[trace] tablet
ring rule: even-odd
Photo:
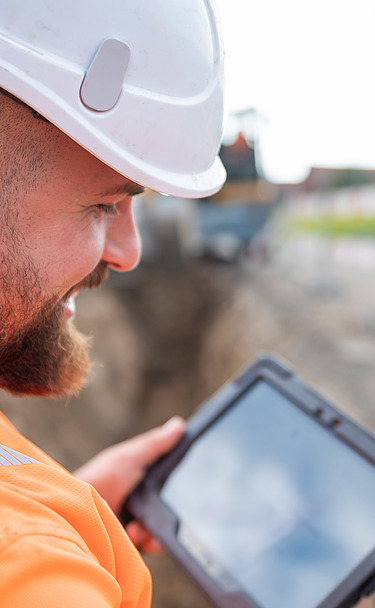
[[[147,527],[191,576],[214,605],[220,608],[342,608],[352,606],[363,595],[372,593],[375,588],[375,439],[297,378],[289,368],[272,357],[262,357],[226,385],[200,408],[188,422],[185,436],[175,449],[150,469],[143,481],[130,496],[124,508]]]

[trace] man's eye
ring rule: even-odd
[[[101,213],[99,214],[105,214],[111,216],[119,215],[118,214],[118,210],[115,204],[110,205],[102,204],[98,204],[94,207]]]

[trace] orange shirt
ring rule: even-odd
[[[6,608],[149,608],[151,599],[151,582],[149,572],[112,511],[91,486],[75,478],[17,432],[4,416],[0,413],[0,607]]]

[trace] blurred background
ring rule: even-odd
[[[1,393],[0,405],[19,430],[72,471],[104,447],[160,423],[177,413],[186,417],[233,374],[265,350],[286,359],[303,378],[360,423],[375,430],[375,143],[375,97],[373,77],[375,5],[369,0],[284,0],[217,0],[227,47],[228,118],[221,154],[229,179],[220,193],[204,201],[181,200],[148,192],[136,201],[136,212],[143,241],[144,256],[139,268],[127,275],[113,273],[104,289],[80,294],[76,323],[81,330],[93,336],[92,358],[96,362],[93,381],[78,399],[60,400],[17,399]],[[146,558],[154,577],[154,608],[204,608],[209,604],[168,557]],[[360,606],[374,606],[370,599]]]

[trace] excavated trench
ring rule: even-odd
[[[375,429],[375,408],[372,403],[375,392],[375,292],[370,275],[310,266],[297,259],[281,265],[275,257],[263,265],[228,265],[189,260],[162,266],[142,266],[129,276],[112,278],[107,286],[96,292],[80,294],[77,323],[82,330],[94,334],[93,358],[97,363],[91,385],[83,391],[79,399],[61,400],[18,399],[1,394],[0,406],[21,431],[68,468],[72,470],[102,448],[162,422],[175,413],[188,416],[199,403],[261,351],[271,351],[289,360],[303,377],[357,419]],[[167,556],[146,558],[153,573],[155,588],[153,608],[204,608],[208,603]]]

